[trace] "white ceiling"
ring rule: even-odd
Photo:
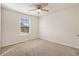
[[[54,11],[52,12],[56,11],[61,10],[68,8],[77,7],[79,7],[79,3],[50,3],[49,6],[49,11]]]
[[[47,13],[48,12],[41,11],[40,15],[39,13],[38,15],[36,11],[30,11],[28,10],[36,9],[33,5],[32,7],[32,3],[5,3],[3,4],[2,5],[3,8],[7,8],[13,10],[26,14],[37,16],[41,16]],[[70,4],[66,3],[51,3],[47,4],[49,5],[49,11],[53,11],[53,12],[57,10],[60,10],[65,8],[76,7],[76,6],[79,7],[79,4],[77,3],[68,3]]]

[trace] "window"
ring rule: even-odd
[[[25,18],[27,17],[22,17],[20,20],[20,31],[24,33],[29,33],[29,19]]]

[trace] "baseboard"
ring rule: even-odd
[[[79,50],[79,48],[67,45],[68,44],[58,42],[51,40],[43,39],[41,40],[46,40],[52,42],[65,46],[75,49]],[[40,37],[40,39],[41,39],[41,38]]]
[[[7,45],[1,47],[1,48],[9,46],[12,46],[18,44],[26,42],[24,41],[22,42],[20,42]]]
[[[30,40],[26,40],[26,41],[19,42],[12,44],[7,45],[5,46],[1,46],[0,48],[7,47],[7,46],[11,46],[19,44],[30,41]],[[31,40],[35,40],[36,39],[31,39]],[[39,38],[35,38],[37,39]]]

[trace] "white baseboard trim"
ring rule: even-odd
[[[3,44],[0,48],[9,46],[18,44],[26,42],[32,40],[33,40],[35,39],[32,39],[28,40],[27,40],[19,42],[6,45],[3,46]],[[37,39],[37,38],[36,37],[36,39]]]
[[[77,47],[71,46],[67,44],[55,41],[51,40],[44,39],[42,40],[46,40],[52,42],[63,45],[71,48],[78,49],[79,51],[79,48]],[[39,38],[41,39],[43,38]]]

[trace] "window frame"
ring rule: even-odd
[[[30,28],[30,19],[28,19],[28,18],[23,16],[23,18],[22,16],[19,20],[19,32],[22,34],[30,34],[28,33],[30,32],[28,28],[28,31],[28,32],[22,32],[22,27],[21,29],[22,26],[21,21],[22,23],[22,19],[24,19],[28,21],[26,24],[28,23],[28,27],[29,29]],[[26,26],[27,28],[27,25]]]

